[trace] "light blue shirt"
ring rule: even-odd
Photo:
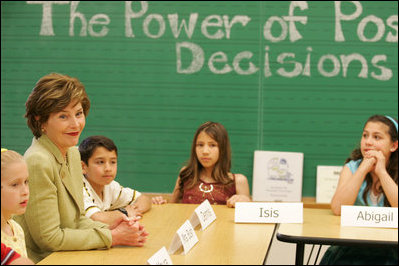
[[[364,180],[361,186],[355,202],[354,205],[361,206],[374,206],[383,207],[384,205],[384,195],[381,195],[381,196],[377,204],[378,205],[374,205],[371,200],[370,197],[371,190],[368,191],[367,196],[367,200],[368,204],[367,205],[363,198],[363,193],[365,189],[367,184],[366,180]],[[352,160],[345,165],[351,170],[352,174],[354,174],[358,168],[362,160],[363,159],[358,159],[360,160],[354,161]]]

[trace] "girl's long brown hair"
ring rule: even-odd
[[[389,128],[388,132],[393,142],[398,141],[398,133],[396,128],[392,121],[386,117],[381,115],[373,115],[365,122],[364,128],[368,122],[380,122],[388,126]],[[398,184],[398,149],[391,154],[387,166],[387,170],[388,174],[392,177],[395,183]],[[362,196],[364,201],[368,204],[367,195],[371,188],[372,184],[372,178],[370,173],[368,173],[365,178],[366,182],[366,187]],[[357,161],[355,160],[363,159],[363,156],[361,152],[360,148],[355,148],[357,149],[353,150],[349,158],[346,159],[345,163],[346,163],[352,160]],[[384,206],[391,206],[381,186],[379,192],[382,192],[384,196]],[[397,119],[394,120],[397,122]]]
[[[203,167],[199,161],[196,152],[196,144],[198,136],[201,132],[205,132],[207,134],[218,143],[219,153],[219,158],[214,167],[212,174],[212,178],[214,178],[216,182],[221,183],[227,185],[233,182],[228,175],[230,171],[231,165],[231,149],[228,135],[226,130],[223,125],[219,123],[208,121],[201,125],[197,130],[194,136],[191,149],[191,153],[190,158],[187,164],[181,171],[179,175],[180,179],[179,185],[180,195],[184,194],[183,193],[183,188],[185,183],[188,182],[187,189],[192,187],[199,182],[201,172]]]

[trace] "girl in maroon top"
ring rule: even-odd
[[[192,145],[190,158],[186,166],[182,168],[177,179],[171,200],[172,203],[188,203],[201,204],[206,198],[212,204],[225,204],[229,207],[234,207],[236,202],[241,201],[251,201],[249,191],[249,187],[247,179],[243,174],[230,174],[231,162],[231,151],[230,144],[227,132],[223,125],[213,122],[206,122],[199,127],[195,134]],[[153,204],[165,204],[166,200],[161,196],[153,198]]]

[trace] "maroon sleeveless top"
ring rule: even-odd
[[[183,191],[182,203],[201,204],[206,198],[212,204],[225,205],[227,200],[232,196],[236,194],[235,181],[228,185],[224,185],[220,183],[208,183],[201,180],[191,188],[187,189],[188,185],[188,181],[184,184]],[[235,176],[233,173],[233,181],[235,180]]]

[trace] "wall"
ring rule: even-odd
[[[1,145],[23,153],[30,144],[32,136],[23,117],[25,101],[37,80],[47,73],[58,72],[77,77],[85,84],[92,106],[81,140],[89,135],[102,134],[112,138],[119,147],[118,178],[121,184],[149,192],[172,192],[179,169],[189,157],[192,138],[197,127],[207,120],[221,122],[229,132],[233,153],[233,172],[244,173],[252,184],[253,151],[258,149],[280,151],[304,152],[303,196],[315,196],[316,165],[341,165],[359,140],[364,121],[374,113],[398,116],[398,55],[397,2],[378,1],[362,2],[291,2],[287,1],[211,2],[120,2],[106,1],[43,3],[33,1],[21,2],[1,1]]]

